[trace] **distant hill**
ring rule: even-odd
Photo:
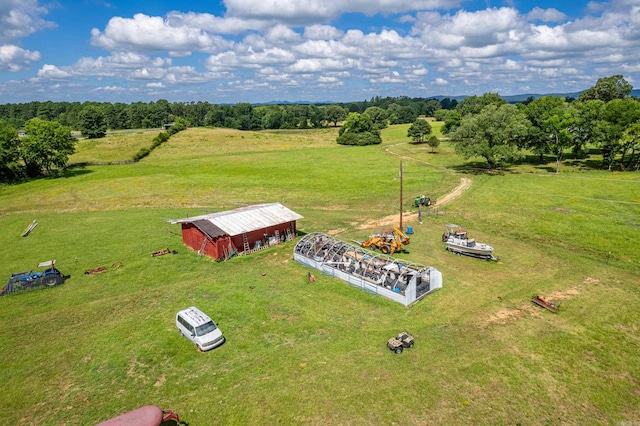
[[[570,93],[557,93],[535,94],[523,94],[507,96],[500,96],[509,103],[516,103],[523,102],[530,98],[538,99],[545,96],[552,96],[564,98],[571,98],[578,99],[578,98],[582,92],[574,92]],[[254,106],[265,105],[308,105],[313,104],[317,106],[323,105],[340,104],[346,104],[350,102],[326,101],[268,101],[270,102],[257,103],[253,104]],[[424,97],[424,99],[434,99],[441,101],[446,98],[459,102],[470,96],[468,95],[457,95],[453,96],[441,95]],[[640,98],[640,89],[633,89],[630,96]]]
[[[545,96],[552,96],[564,98],[570,97],[571,98],[577,99],[582,92],[573,92],[571,93],[558,93],[536,94],[524,94],[508,96],[500,96],[505,100],[510,103],[515,103],[522,102],[530,98],[538,99]],[[441,95],[439,96],[429,97],[434,98],[440,101],[443,99],[448,98],[459,102],[468,97],[469,96],[464,95],[458,96],[445,96]],[[631,96],[640,98],[640,89],[635,89],[631,91]]]

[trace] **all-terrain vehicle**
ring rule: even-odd
[[[42,262],[37,266],[41,268],[46,267],[48,268],[43,271],[33,271],[13,273],[7,284],[0,290],[0,296],[18,292],[26,291],[41,287],[52,287],[63,283],[65,278],[57,268],[55,268],[55,260],[49,260],[51,261]]]
[[[425,206],[427,207],[435,204],[435,200],[433,200],[429,197],[427,197],[424,195],[419,195],[421,196],[417,196],[414,200],[414,207]]]
[[[414,337],[410,334],[406,332],[402,332],[396,336],[389,339],[386,346],[397,354],[403,353],[404,348],[410,348],[414,346]]]

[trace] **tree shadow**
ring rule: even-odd
[[[94,172],[93,171],[93,170],[88,169],[83,165],[73,165],[69,167],[59,176],[55,176],[52,178],[59,178],[57,177],[68,178],[72,178],[78,176],[86,175]]]

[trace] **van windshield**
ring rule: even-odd
[[[212,322],[214,321],[210,321],[196,328],[196,335],[198,336],[202,336],[207,334],[217,329],[216,325]]]

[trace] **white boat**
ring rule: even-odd
[[[475,239],[469,239],[466,230],[455,224],[448,224],[442,238],[443,242],[447,245],[446,249],[457,254],[493,260],[498,260],[493,255],[493,247],[487,244],[476,242]]]

